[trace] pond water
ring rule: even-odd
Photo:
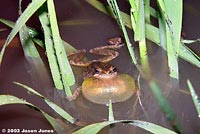
[[[0,94],[11,94],[27,100],[28,101],[40,107],[58,119],[61,123],[61,128],[59,129],[59,133],[71,133],[80,128],[65,122],[39,98],[29,94],[25,90],[11,82],[16,81],[25,84],[35,89],[59,105],[85,125],[93,123],[107,120],[108,114],[108,106],[95,104],[88,101],[81,95],[73,102],[68,102],[65,98],[63,93],[56,90],[53,86],[47,63],[44,50],[38,48],[45,63],[46,69],[43,65],[39,65],[35,69],[32,64],[24,58],[23,52],[18,39],[16,37],[7,50],[0,69]],[[88,50],[92,48],[106,44],[106,40],[111,37],[122,36],[122,33],[114,19],[98,11],[84,1],[60,0],[55,3],[57,11],[57,16],[60,26],[61,35],[63,39],[78,49],[84,49]],[[168,77],[168,73],[166,53],[160,48],[149,42],[148,50],[150,65],[153,76],[162,89],[162,93],[164,94],[177,115],[185,134],[191,133],[196,134],[200,133],[200,123],[190,95],[183,93],[183,90],[189,92],[186,83],[186,79],[190,79],[199,96],[200,94],[198,90],[199,84],[199,78],[200,69],[181,59],[179,59],[180,81]],[[148,82],[141,78],[140,82],[141,94],[141,99],[144,109],[142,109],[137,100],[137,95],[124,102],[113,104],[114,113],[115,119],[135,119],[148,121],[172,129],[169,123],[165,118],[158,105],[148,85]],[[45,119],[42,114],[23,105],[0,106],[0,130],[4,128],[33,129],[52,129],[52,128]],[[200,30],[197,28],[200,21],[200,13],[198,10],[199,1],[195,0],[191,2],[188,0],[184,0],[184,7],[183,31],[188,39],[195,39],[199,37]],[[129,74],[136,80],[139,74],[135,67],[132,63],[127,50],[125,46],[119,50],[120,55],[114,60],[111,63],[116,66],[119,72]],[[7,0],[0,5],[0,17],[14,21],[17,17],[17,1]],[[133,126],[117,124],[117,125],[103,129],[100,133],[106,134],[131,133],[143,134],[148,132],[141,129],[133,127]],[[73,66],[73,71],[75,72],[77,83],[73,90],[81,84],[82,80],[81,75],[82,77],[81,69]],[[10,30],[6,30],[0,33],[0,46],[2,46]],[[39,28],[37,19],[33,18],[28,24]],[[120,8],[124,11],[128,12],[128,5],[119,0],[121,4]],[[198,44],[194,44],[190,47],[199,55],[200,53]],[[86,55],[92,59],[97,57],[90,55]],[[4,28],[6,27],[0,23],[0,28]],[[129,30],[129,32],[130,37],[134,35]],[[137,52],[137,44],[134,45]],[[36,71],[40,67],[40,72]]]

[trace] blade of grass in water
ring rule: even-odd
[[[40,60],[41,62],[39,63],[43,63],[40,57],[39,53],[36,48],[34,43],[33,42],[31,37],[30,37],[28,32],[29,32],[28,28],[24,25],[20,30],[19,33],[20,39],[24,53],[26,58],[28,59],[29,57],[34,58],[36,58]]]
[[[14,96],[10,95],[0,95],[0,106],[6,105],[17,104],[22,104],[27,105],[35,109],[35,110],[39,110],[44,116],[47,120],[52,126],[56,131],[57,122],[56,124],[56,119],[51,116],[36,106],[22,99],[20,99]]]
[[[178,61],[177,59],[179,51],[180,45],[181,30],[182,22],[182,0],[172,1],[167,1],[169,0],[164,1],[162,0],[158,0],[158,3],[160,7],[161,18],[158,19],[162,19],[164,24],[163,24],[165,28],[165,31],[164,30],[160,30],[160,32],[164,32],[166,33],[159,33],[161,34],[165,34],[166,36],[166,44],[167,48],[166,49],[167,51],[168,61],[170,72],[170,76],[178,79],[179,78],[178,65]],[[162,37],[161,39],[163,39]]]
[[[132,29],[134,29],[134,40],[139,42],[139,49],[141,61],[141,63],[143,71],[146,75],[150,75],[150,70],[148,61],[147,48],[146,43],[145,28],[145,20],[144,5],[144,1],[142,0],[139,1],[129,0],[129,2],[131,6],[131,17],[132,27],[136,27]],[[148,19],[150,18],[145,18]],[[148,2],[147,0],[146,2]],[[148,10],[147,8],[146,10]],[[148,6],[148,3],[147,4]],[[150,23],[150,20],[149,21]]]
[[[170,32],[171,33],[173,34],[171,35],[174,43],[174,47],[176,48],[177,52],[179,51],[180,41],[181,36],[182,20],[182,13],[183,1],[181,0],[177,0],[173,1],[169,0],[158,0],[159,5],[163,5],[163,4],[165,5],[161,7],[162,12],[161,12],[165,18],[166,22],[168,25]],[[167,17],[168,15],[168,19]]]
[[[20,99],[14,96],[10,95],[0,95],[0,106],[12,104],[24,104],[28,105],[33,106],[32,104],[22,99]]]
[[[178,62],[177,51],[175,50],[176,48],[176,46],[175,46],[172,38],[170,34],[170,30],[167,26],[165,31],[166,33],[166,43],[167,49],[166,49],[167,51],[168,63],[170,74],[170,76],[174,78],[179,79],[179,71]],[[180,45],[180,42],[179,43]]]
[[[107,0],[111,9],[112,9],[113,13],[115,16],[115,18],[118,20],[120,27],[121,25],[122,31],[124,35],[128,50],[129,50],[129,53],[131,57],[134,64],[137,65],[137,61],[133,50],[133,46],[130,41],[125,27],[124,24],[123,19],[122,21],[121,15],[119,11],[119,9],[115,0],[114,1],[112,0]]]
[[[191,44],[200,42],[200,39],[192,40],[182,39],[181,42],[185,44]]]
[[[199,119],[200,117],[200,102],[196,93],[190,81],[191,80],[187,80],[187,84],[189,88],[192,98],[193,101],[198,114]]]
[[[39,34],[39,32],[32,28],[28,27],[27,26],[29,36],[30,36],[35,43],[37,43],[37,45],[38,45],[43,48],[44,48],[44,45],[41,39],[38,39],[37,37]],[[2,18],[0,18],[0,22],[6,25],[11,28],[14,28],[15,24],[14,22],[7,20],[6,20]]]
[[[35,58],[39,59],[38,62],[39,60],[42,65],[43,63],[37,50],[29,34],[29,30],[25,24],[24,23],[24,27],[23,25],[22,27],[19,31],[19,35],[21,44],[26,58],[29,62],[29,57],[31,58]],[[19,0],[19,15],[23,14],[22,13],[21,8],[21,4],[22,0]]]
[[[135,120],[116,120],[114,121],[108,121],[97,123],[92,124],[82,128],[72,134],[96,134],[102,129],[107,126],[111,125],[112,124],[120,123],[124,123],[135,126],[139,127],[148,131],[155,134],[178,134],[170,130],[155,124],[143,121]]]
[[[151,24],[150,15],[151,8],[150,5],[150,0],[144,0],[144,10],[145,18],[145,22]]]
[[[38,64],[40,64],[44,66],[44,65],[41,58],[40,57],[39,53],[36,48],[34,43],[33,42],[31,37],[29,33],[30,31],[26,25],[25,23],[23,27],[22,25],[22,27],[19,31],[20,40],[21,42],[24,53],[27,60],[29,61],[29,57],[32,58],[37,58],[38,60]],[[22,0],[19,0],[19,12],[18,10],[19,15],[22,15],[21,4]]]
[[[35,0],[31,2],[25,10],[23,14],[19,17],[16,24],[7,38],[7,39],[2,49],[1,48],[0,57],[0,64],[1,66],[2,59],[6,48],[15,36],[24,25],[27,21],[36,11],[46,0],[42,0],[38,1],[39,0]]]
[[[114,117],[112,103],[110,99],[109,104],[109,114],[108,121],[114,121]]]
[[[46,4],[42,6],[38,11],[39,19],[43,28],[44,34],[45,46],[47,57],[48,59],[51,72],[55,87],[58,89],[63,89],[63,85],[62,83],[61,76],[58,63],[57,62],[57,58],[56,58],[54,46],[53,41],[51,37],[52,37],[51,31],[50,24],[48,16]]]
[[[163,96],[159,87],[156,83],[155,81],[151,80],[150,82],[150,86],[153,93],[157,101],[158,102],[161,109],[165,115],[167,119],[171,122],[171,124],[178,133],[182,133],[182,130],[179,122],[173,110],[169,104],[168,103],[164,96]]]
[[[187,49],[186,53],[187,52],[189,51],[192,55],[194,55],[199,61],[200,59],[200,57],[192,50],[187,46],[185,44],[181,43],[181,46],[185,46],[183,48]],[[193,60],[192,58],[191,60]],[[186,56],[185,55],[185,57],[186,57]]]
[[[159,13],[158,15],[158,19],[159,29],[160,45],[164,50],[167,50],[167,40],[166,37],[167,39],[166,34],[166,26],[164,21],[161,17]]]
[[[66,120],[73,124],[75,123],[75,119],[69,114],[60,107],[51,101],[47,98],[42,95],[35,90],[23,84],[16,82],[14,82],[15,84],[20,86],[24,88],[31,93],[35,95],[36,95],[44,100],[54,111]]]
[[[47,4],[49,15],[50,24],[52,32],[52,35],[54,43],[54,47],[56,54],[57,59],[59,67],[62,80],[62,83],[64,86],[65,91],[67,96],[71,96],[72,94],[69,86],[73,85],[75,82],[75,80],[71,67],[67,58],[65,50],[60,36],[58,27],[57,22],[57,20],[53,0],[48,0],[47,3]]]

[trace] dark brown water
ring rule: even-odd
[[[45,63],[46,69],[42,69],[39,74],[24,57],[22,50],[17,39],[17,37],[7,50],[0,69],[0,94],[12,94],[33,103],[57,118],[58,116],[39,98],[29,94],[23,89],[13,84],[12,81],[18,81],[32,87],[55,102],[62,107],[74,117],[87,124],[103,121],[107,120],[108,112],[108,107],[103,105],[96,105],[87,101],[80,95],[74,103],[70,103],[66,100],[61,92],[56,92],[53,86],[47,64]],[[55,2],[62,38],[66,41],[73,45],[77,49],[88,49],[103,45],[105,44],[107,38],[122,35],[121,31],[114,20],[108,16],[101,13],[85,2],[83,1],[61,0]],[[200,131],[200,123],[190,95],[182,93],[179,89],[187,91],[186,79],[189,78],[200,96],[198,89],[199,85],[199,77],[200,69],[179,58],[180,76],[180,81],[168,78],[168,72],[165,52],[151,44],[149,48],[150,66],[154,76],[162,89],[163,93],[169,101],[180,121],[185,134],[198,134]],[[136,97],[133,97],[129,100],[125,102],[113,104],[115,119],[134,119],[143,120],[158,124],[168,128],[172,129],[161,112],[151,92],[147,82],[141,78],[141,98],[146,114],[144,112],[135,100]],[[4,106],[0,107],[0,130],[4,128],[33,129],[52,129],[48,122],[43,118],[42,114],[23,105],[12,105],[10,106]],[[186,34],[186,38],[193,39],[198,38],[200,32],[199,28],[200,21],[198,18],[200,17],[200,13],[198,9],[199,1],[197,0],[193,1],[185,0],[183,24],[183,30]],[[126,48],[125,47],[119,50],[120,56],[112,62],[117,67],[120,72],[127,73],[137,79],[138,75],[137,71],[131,62]],[[16,20],[17,16],[17,1],[8,0],[0,5],[0,17],[11,20]],[[135,128],[131,126],[118,124],[114,127],[104,129],[101,133],[119,134],[122,133],[139,133],[141,134],[148,133],[143,130]],[[79,128],[64,122],[65,123],[60,130],[60,133],[70,133]],[[2,45],[9,31],[0,32],[0,46]],[[74,68],[79,83],[81,83],[81,74],[77,68]],[[190,45],[198,54],[200,53],[198,44]],[[38,24],[37,19],[33,19],[28,23],[31,25]],[[122,11],[127,11],[127,4],[121,4]],[[40,49],[44,61],[46,61],[43,50]],[[75,22],[84,22],[84,24],[75,25]],[[67,24],[63,22],[67,20],[73,21]],[[0,28],[6,27],[0,23]],[[90,58],[97,58],[90,55],[87,56]],[[129,30],[130,38],[132,34]]]

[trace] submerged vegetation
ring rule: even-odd
[[[147,39],[159,46],[166,51],[168,60],[169,72],[170,70],[169,76],[178,80],[179,76],[178,57],[179,57],[199,67],[200,67],[199,57],[190,49],[185,44],[196,42],[193,40],[187,40],[181,39],[182,14],[183,0],[178,0],[174,1],[168,0],[165,1],[161,0],[157,0],[157,9],[152,8],[150,5],[150,0],[129,0],[130,8],[130,15],[121,11],[116,0],[107,0],[107,4],[103,4],[97,0],[85,0],[98,10],[115,18],[122,30],[129,53],[133,63],[137,68],[142,77],[147,81],[157,101],[160,108],[173,127],[175,132],[152,123],[136,120],[115,120],[114,115],[115,112],[112,107],[112,101],[109,105],[109,116],[107,121],[96,123],[83,127],[81,123],[60,107],[33,89],[25,85],[15,82],[14,83],[25,88],[29,92],[40,97],[42,99],[59,115],[70,123],[75,124],[82,127],[82,128],[74,132],[74,134],[79,134],[83,133],[92,134],[97,133],[106,126],[117,123],[124,123],[142,128],[152,133],[158,134],[163,133],[168,134],[183,133],[179,122],[172,108],[162,93],[160,88],[152,76],[148,61]],[[19,17],[16,23],[0,18],[0,22],[12,28],[12,30],[1,50],[0,57],[0,66],[2,61],[6,48],[18,32],[19,33],[22,46],[26,58],[29,62],[33,62],[36,67],[39,64],[44,64],[35,45],[36,44],[45,49],[49,64],[50,69],[55,87],[60,90],[64,90],[67,96],[71,96],[72,94],[70,87],[76,82],[71,68],[67,58],[66,53],[73,51],[75,49],[62,39],[59,32],[54,4],[52,0],[33,0],[23,12],[21,10],[21,0],[19,2]],[[38,107],[26,101],[11,95],[0,95],[0,106],[11,104],[26,104],[40,111],[57,132],[57,125],[59,124],[57,120]],[[26,21],[36,12],[37,12],[44,34],[44,40],[40,40],[37,36],[39,32],[32,28],[26,26]],[[189,88],[196,108],[198,112],[198,117],[200,114],[200,103],[189,79],[187,82]],[[140,57],[136,57],[134,47],[129,38],[133,38],[136,43],[138,41]],[[154,17],[158,22],[158,28],[151,23],[151,17]],[[127,28],[131,29],[134,33],[134,37],[128,37]],[[34,62],[36,58],[38,62]]]

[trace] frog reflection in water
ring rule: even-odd
[[[94,103],[103,104],[108,104],[110,99],[113,103],[117,102],[121,102],[124,101],[128,99],[134,94],[136,90],[135,87],[135,83],[132,77],[126,74],[119,74],[117,73],[117,69],[113,66],[108,63],[115,58],[120,54],[114,50],[121,48],[123,45],[122,39],[119,37],[115,37],[117,38],[112,38],[108,40],[108,45],[90,49],[90,53],[99,55],[103,55],[104,57],[96,60],[88,61],[82,61],[86,53],[86,50],[80,50],[73,52],[68,55],[69,60],[71,65],[83,67],[86,67],[83,73],[83,76],[84,80],[81,87],[74,91],[73,96],[68,99],[71,100],[75,100],[81,90],[84,97],[90,101]]]

